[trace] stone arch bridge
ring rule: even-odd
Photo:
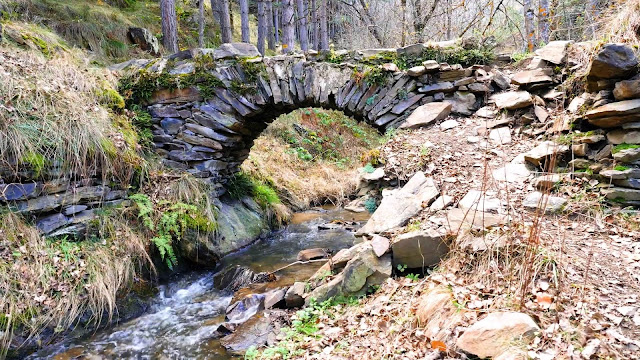
[[[279,115],[304,107],[338,109],[383,131],[401,126],[418,107],[432,103],[440,105],[417,111],[411,122],[427,123],[445,118],[450,112],[469,115],[481,106],[494,89],[507,88],[510,81],[483,64],[465,68],[458,64],[441,63],[423,58],[426,43],[398,49],[378,49],[333,53],[261,57],[255,46],[245,43],[223,44],[219,49],[199,49],[184,51],[162,59],[148,60],[134,60],[115,66],[113,70],[124,71],[123,86],[131,100],[140,102],[146,106],[153,119],[153,139],[156,150],[170,167],[187,171],[200,178],[207,178],[220,189],[248,156],[254,140]],[[416,66],[403,71],[393,63],[394,58]]]

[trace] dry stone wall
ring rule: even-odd
[[[469,116],[482,105],[490,93],[509,86],[509,78],[486,66],[476,66],[465,68],[458,64],[438,63],[432,60],[402,72],[393,62],[372,67],[361,73],[357,72],[362,62],[388,53],[421,55],[425,45],[420,44],[401,49],[378,49],[336,53],[280,56],[262,58],[252,44],[224,44],[220,49],[194,49],[160,60],[136,60],[116,66],[116,70],[132,73],[142,72],[154,78],[197,76],[203,62],[210,61],[201,77],[206,79],[182,88],[158,86],[146,101],[147,108],[153,119],[153,138],[156,151],[170,167],[184,170],[198,177],[207,179],[223,192],[223,186],[248,156],[254,140],[277,116],[302,107],[321,107],[341,110],[376,127],[382,131],[400,126],[415,109],[423,105],[438,102],[451,104],[439,110],[434,119],[445,117],[451,112]],[[247,68],[255,69],[251,74]]]

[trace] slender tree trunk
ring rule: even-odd
[[[364,0],[359,0],[361,6],[363,10],[360,16],[363,21],[367,26],[370,32],[378,42],[383,47],[385,42],[383,35],[380,31],[379,27],[376,24],[376,22],[369,10],[368,3]]]
[[[265,13],[265,9],[266,5],[264,0],[258,0],[257,4],[258,16],[258,22],[257,47],[259,52],[263,55],[265,54],[265,39],[267,35],[267,23]]]
[[[198,46],[202,48],[203,46],[204,48],[204,31],[205,27],[204,8],[204,1],[206,0],[198,0],[198,26],[199,24],[198,31]]]
[[[320,0],[319,17],[320,27],[319,34],[320,38],[319,43],[319,50],[329,50],[328,30],[327,7],[327,0]]]
[[[282,3],[276,3],[274,7],[273,6],[274,22],[274,32],[275,40],[276,44],[280,43],[280,26],[281,22],[280,9],[280,4]]]
[[[266,20],[267,38],[267,45],[269,50],[275,50],[275,41],[274,26],[273,5],[272,0],[265,0],[266,9],[265,16]]]
[[[400,9],[402,14],[401,15],[402,20],[401,21],[401,46],[404,47],[406,43],[406,0],[400,0]]]
[[[534,11],[532,8],[532,0],[524,0],[523,5],[524,3],[524,13],[525,29],[526,43],[527,41],[526,48],[526,52],[533,52],[535,47],[535,40],[534,17]]]
[[[219,26],[221,26],[221,17],[220,4],[220,0],[210,0],[210,4],[212,9],[213,16],[215,23]]]
[[[549,0],[539,0],[539,4],[538,9],[539,7],[538,22],[538,34],[539,38],[538,41],[538,45],[547,44],[549,43],[550,38],[549,5]]]
[[[292,0],[282,0],[283,10],[282,18],[283,26],[283,52],[288,53],[294,51],[295,40],[294,17],[294,12]]]
[[[447,18],[446,33],[446,40],[451,40],[452,38],[452,9],[451,0],[447,0],[446,11]]]
[[[312,27],[313,49],[318,51],[319,47],[319,32],[318,15],[317,0],[311,0],[311,19]]]
[[[248,0],[239,0],[240,9],[241,15],[241,34],[242,42],[250,43],[249,17],[249,9]]]
[[[221,28],[221,33],[222,43],[228,43],[232,42],[231,22],[230,17],[229,0],[220,0],[220,6]]]
[[[297,4],[297,8],[299,25],[299,37],[301,48],[304,52],[307,52],[309,48],[308,34],[307,25],[307,17],[306,13],[307,13],[305,6],[304,0],[296,0]]]
[[[163,40],[163,44],[166,50],[171,53],[176,53],[178,49],[177,19],[175,5],[175,0],[161,0],[161,12],[162,24]]]

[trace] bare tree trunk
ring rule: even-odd
[[[250,43],[249,17],[249,9],[248,0],[239,0],[240,9],[241,15],[241,34],[242,42]]]
[[[447,18],[446,33],[446,40],[451,40],[452,38],[452,9],[451,0],[447,0],[446,11]]]
[[[163,40],[163,44],[166,50],[171,53],[176,53],[178,49],[177,19],[175,5],[175,0],[161,0],[161,12],[162,24]]]
[[[280,11],[280,7],[279,3],[274,6],[273,10],[274,18],[274,32],[275,40],[276,44],[281,42],[280,41],[280,28],[281,20]]]
[[[266,2],[265,16],[266,20],[267,39],[268,49],[275,50],[275,41],[274,26],[273,5],[272,0],[265,0]]]
[[[311,17],[312,29],[313,49],[318,51],[319,47],[319,32],[318,15],[317,0],[311,0]]]
[[[308,38],[306,10],[304,0],[296,0],[297,9],[299,25],[299,38],[301,49],[305,52],[307,52],[309,48],[309,43]]]
[[[379,27],[376,24],[376,22],[369,10],[369,6],[365,0],[359,0],[360,4],[362,7],[362,12],[360,16],[365,23],[366,23],[369,30],[374,37],[380,45],[384,46],[385,41],[383,35],[380,31]]]
[[[319,17],[320,25],[319,36],[320,34],[319,46],[319,50],[329,50],[328,31],[327,8],[327,0],[320,0],[320,11]]]
[[[550,39],[550,33],[549,10],[549,0],[539,0],[539,4],[538,9],[539,7],[538,22],[538,34],[539,38],[538,41],[538,45],[548,44]]]
[[[406,0],[400,0],[401,19],[401,46],[404,47],[406,43]]]
[[[204,0],[198,0],[198,45],[200,48],[204,47],[204,30],[205,26],[204,11]]]
[[[415,0],[414,11],[414,30],[416,34],[416,41],[419,42],[423,41],[423,32],[426,25],[430,19],[434,16],[436,8],[440,0],[434,0],[429,11],[429,12],[424,13],[423,7],[422,0]]]
[[[218,26],[221,26],[221,17],[220,4],[220,0],[210,0],[210,4],[212,9],[214,20]]]
[[[267,35],[267,23],[265,13],[265,9],[266,5],[264,0],[258,0],[257,4],[258,16],[258,22],[257,47],[259,52],[263,55],[265,54],[265,39]]]
[[[230,15],[229,0],[220,0],[220,5],[221,27],[221,37],[223,43],[228,43],[232,42],[232,37]]]
[[[526,52],[533,52],[535,47],[534,43],[535,41],[534,16],[534,11],[532,8],[532,0],[524,0],[523,5],[524,3],[524,13],[525,29],[526,43],[527,41],[526,48]]]
[[[294,12],[292,0],[282,0],[283,10],[283,52],[288,53],[294,51],[295,40],[294,17]]]

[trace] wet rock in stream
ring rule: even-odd
[[[275,275],[266,272],[256,273],[247,267],[237,265],[225,269],[218,273],[214,277],[214,284],[215,288],[221,290],[236,291],[251,284],[256,283],[275,281],[276,279]]]

